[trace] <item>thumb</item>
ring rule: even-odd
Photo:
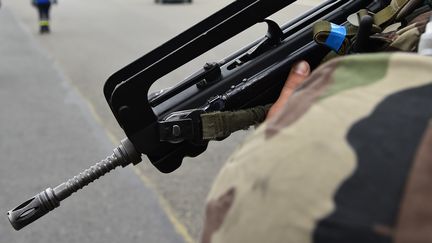
[[[281,109],[286,103],[289,98],[294,92],[303,82],[310,74],[310,68],[309,64],[305,61],[300,61],[293,66],[286,81],[278,99],[272,106],[269,111],[267,115],[267,119],[268,119],[278,113]]]

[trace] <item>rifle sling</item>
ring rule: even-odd
[[[324,20],[321,20],[313,25],[314,40],[319,44],[327,46],[338,54],[343,55],[350,51],[351,41],[357,34],[358,26],[351,22],[342,26],[334,24]],[[399,20],[405,16],[423,1],[421,0],[392,0],[390,4],[376,14],[371,13],[367,10],[363,9],[356,13],[359,20],[366,15],[372,15],[374,22],[372,29],[372,33],[378,33],[394,20]]]
[[[356,35],[357,31],[357,27],[353,26],[354,25],[340,26],[323,20],[318,22],[314,24],[313,29],[314,36],[313,37],[315,41],[319,44],[327,46],[334,51],[340,55],[346,54],[351,44],[350,39]],[[335,42],[335,38],[340,43],[336,45],[330,44]],[[339,31],[337,31],[341,29],[345,29],[343,34]]]
[[[202,130],[204,140],[215,140],[227,137],[232,133],[239,130],[243,130],[249,128],[250,126],[257,125],[261,123],[265,120],[267,113],[271,106],[272,105],[267,105],[263,106],[258,106],[253,108],[235,111],[216,112],[208,113],[201,114]]]
[[[391,21],[396,19],[397,20],[406,15],[408,10],[409,11],[413,9],[412,8],[419,4],[422,0],[392,0],[390,4],[386,7],[377,13],[373,16],[374,20],[374,22],[377,26],[381,26],[387,24]]]

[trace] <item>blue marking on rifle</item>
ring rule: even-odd
[[[331,30],[329,35],[325,43],[327,46],[336,52],[340,52],[339,51],[346,37],[347,32],[345,27],[331,23]]]

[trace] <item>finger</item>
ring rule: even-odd
[[[278,113],[281,109],[286,103],[289,98],[294,92],[303,82],[310,74],[310,68],[309,64],[305,61],[300,61],[293,66],[281,92],[279,97],[275,103],[271,107],[267,115],[267,119],[268,119]]]

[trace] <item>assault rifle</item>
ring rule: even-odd
[[[295,2],[295,0],[237,0],[149,53],[138,59],[114,74],[105,82],[104,95],[115,117],[127,136],[110,156],[66,182],[54,188],[48,188],[7,213],[13,227],[18,230],[29,224],[60,205],[62,200],[118,166],[141,163],[141,155],[145,154],[154,166],[164,173],[172,172],[180,166],[185,156],[197,156],[207,149],[208,140],[203,139],[201,114],[217,111],[232,111],[249,108],[274,102],[278,96],[288,72],[293,63],[301,59],[309,62],[315,68],[330,49],[317,45],[312,39],[312,26],[316,21],[324,19],[337,24],[344,24],[348,16],[362,9],[366,9],[375,12],[390,4],[388,0],[329,0],[294,20],[281,27],[266,17]],[[224,59],[213,63],[209,63],[185,80],[173,87],[148,96],[150,86],[165,75],[248,28],[260,22],[265,22],[268,26],[268,34]]]

